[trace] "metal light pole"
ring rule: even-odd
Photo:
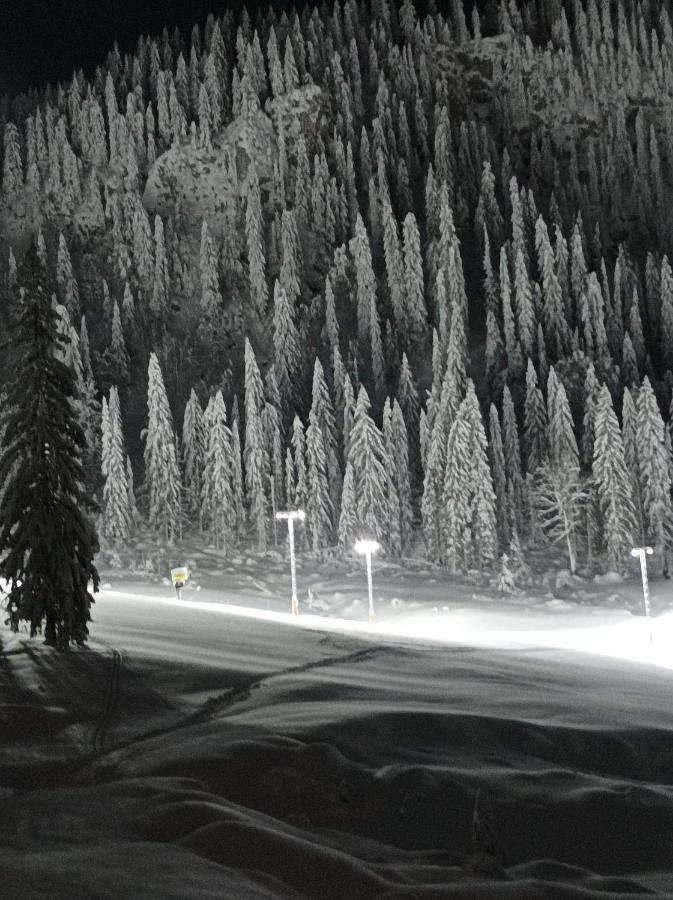
[[[651,613],[649,587],[646,557],[653,554],[652,547],[647,546],[645,547],[638,547],[631,550],[632,557],[639,557],[641,571],[643,592],[645,613],[649,628],[649,642],[651,647],[653,640],[651,621]]]
[[[368,622],[375,622],[375,616],[373,604],[373,595],[372,578],[371,561],[372,553],[380,549],[380,545],[377,541],[371,540],[358,540],[355,544],[355,551],[365,555],[367,571],[368,587],[369,603]]]
[[[294,536],[294,524],[295,520],[304,521],[306,516],[304,510],[292,510],[290,511],[280,511],[276,513],[276,520],[287,520],[288,526],[290,553],[291,585],[292,589],[291,606],[292,615],[298,615],[299,608],[296,585],[296,572],[295,559]]]

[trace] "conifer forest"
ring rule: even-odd
[[[285,545],[274,514],[289,507],[307,511],[298,551],[321,558],[350,555],[359,536],[377,540],[385,560],[425,559],[452,577],[477,572],[512,587],[530,577],[531,553],[558,554],[571,573],[626,572],[633,546],[652,546],[651,574],[667,575],[672,547],[673,233],[673,12],[669,0],[496,0],[465,4],[340,0],[288,10],[227,10],[185,32],[139,36],[135,51],[123,54],[115,43],[95,71],[74,70],[72,79],[1,100],[0,280],[8,340],[0,359],[3,411],[0,519],[1,574],[15,585],[8,598],[11,622],[26,619],[63,645],[86,638],[94,555],[100,547],[128,547],[142,531],[170,544],[192,533],[224,553],[246,546],[260,552]],[[32,529],[58,554],[71,535],[79,551],[58,575],[70,600],[51,613],[42,575],[25,570]],[[57,528],[25,516],[38,480],[44,503],[68,499]]]

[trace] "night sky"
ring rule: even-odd
[[[204,23],[209,12],[220,14],[233,3],[228,0],[45,0],[0,0],[0,94],[18,92],[30,86],[42,86],[46,83],[70,78],[74,68],[82,68],[89,73],[103,60],[116,38],[123,52],[133,50],[140,34],[158,34],[166,24],[171,32],[176,24],[187,38],[194,23]],[[255,2],[247,4],[250,9],[255,7]]]

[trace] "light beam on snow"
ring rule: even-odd
[[[615,660],[622,660],[673,669],[673,611],[653,618],[654,636],[651,646],[649,624],[646,618],[635,617],[614,623],[583,627],[513,628],[491,627],[484,620],[484,611],[461,610],[456,612],[415,614],[384,622],[368,623],[356,620],[302,613],[297,616],[287,613],[216,602],[156,596],[102,588],[98,594],[136,603],[140,600],[152,604],[253,619],[282,626],[337,633],[349,633],[367,639],[374,637],[398,643],[421,642],[437,645],[463,645],[492,650],[527,648],[562,650],[592,654]]]

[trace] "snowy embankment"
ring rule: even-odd
[[[673,707],[670,701],[673,675],[664,668],[617,659],[629,642],[644,657],[648,651],[645,621],[620,610],[578,605],[560,596],[495,603],[493,596],[451,593],[431,576],[381,570],[374,575],[378,622],[369,630],[361,576],[302,575],[311,586],[313,613],[294,620],[286,614],[286,577],[281,560],[267,571],[241,561],[231,572],[202,572],[177,604],[169,586],[125,578],[105,589],[96,604],[91,649],[63,656],[2,629],[0,775],[3,895],[35,898],[331,898],[632,897],[673,893]],[[665,662],[660,618],[656,620],[654,662]],[[560,644],[585,643],[586,654],[550,647],[555,628]],[[608,655],[609,636],[622,635],[619,654]],[[473,841],[476,792],[479,840]],[[314,615],[330,608],[335,620]]]

